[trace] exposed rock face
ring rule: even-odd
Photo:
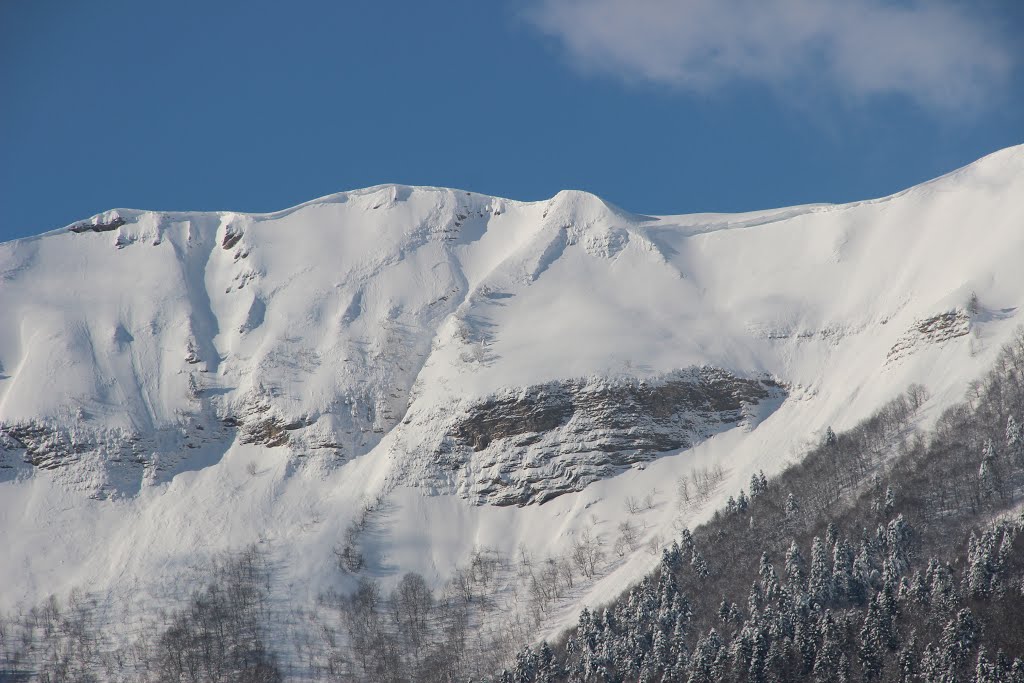
[[[222,240],[222,248],[225,250],[230,250],[242,239],[244,232],[239,229],[232,227],[226,230]]]
[[[82,223],[76,224],[67,229],[73,233],[94,232],[98,233],[103,232],[107,232],[115,230],[126,224],[126,220],[121,217],[116,217],[111,220],[106,222],[100,221],[93,223]]]
[[[84,453],[89,451],[89,445],[74,441],[66,432],[48,427],[40,422],[28,422],[14,425],[0,424],[0,434],[4,439],[1,451],[24,449],[24,461],[41,469],[54,469]]]
[[[12,478],[23,465],[38,470],[62,471],[61,480],[70,487],[85,491],[94,499],[136,493],[142,485],[165,480],[182,471],[201,467],[205,457],[218,457],[235,441],[269,447],[294,446],[293,452],[299,455],[325,448],[337,451],[342,444],[316,442],[311,438],[300,439],[298,444],[292,444],[292,434],[311,425],[313,420],[306,416],[290,419],[282,417],[266,401],[243,405],[239,414],[218,416],[211,405],[200,405],[194,414],[180,414],[178,423],[148,432],[99,426],[86,414],[79,417],[75,426],[69,429],[52,420],[41,419],[9,423],[0,421],[0,481]],[[206,455],[193,462],[194,453],[208,451]]]
[[[212,424],[198,415],[185,415],[177,425],[146,433],[118,428],[107,428],[95,425],[86,414],[70,429],[52,421],[42,419],[12,423],[0,422],[0,481],[12,478],[26,467],[36,470],[61,471],[61,481],[71,488],[87,492],[90,497],[99,499],[134,494],[144,485],[189,469],[195,469],[196,464],[190,462],[188,453],[233,438],[235,430],[227,425]]]
[[[287,421],[276,415],[268,414],[265,410],[252,412],[245,419],[227,418],[224,422],[229,426],[240,426],[239,439],[241,443],[250,444],[260,444],[269,447],[285,446],[289,444],[289,432],[309,426],[312,422],[308,419],[303,419]]]
[[[887,354],[887,363],[895,361],[911,352],[918,344],[938,344],[959,337],[967,335],[970,331],[971,325],[971,317],[967,311],[957,308],[922,320],[916,321],[912,326],[893,346]]]
[[[717,432],[737,426],[753,415],[753,408],[764,401],[784,399],[786,390],[770,378],[741,378],[723,370],[706,367],[683,370],[650,381],[633,378],[577,380],[550,383],[503,394],[469,406],[454,422],[436,453],[436,462],[449,472],[458,472],[458,492],[475,502],[502,505],[522,505],[544,502],[569,491],[579,491],[594,481],[611,476],[635,463],[649,460],[664,452],[687,448]]]

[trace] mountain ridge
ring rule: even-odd
[[[949,172],[890,194],[874,198],[836,203],[814,203],[741,212],[702,211],[679,214],[661,214],[650,216],[631,213],[586,190],[564,188],[550,198],[537,200],[519,200],[453,187],[396,183],[384,183],[326,194],[282,209],[266,212],[254,212],[229,209],[193,211],[140,209],[125,207],[114,207],[69,224],[33,235],[13,239],[6,242],[33,240],[46,236],[60,234],[95,220],[102,221],[113,212],[123,212],[134,215],[149,213],[171,216],[206,215],[233,215],[264,218],[279,218],[300,209],[314,205],[347,200],[349,196],[359,196],[386,190],[390,191],[407,192],[413,190],[449,192],[520,204],[535,204],[555,201],[560,195],[576,193],[594,198],[612,209],[623,214],[645,218],[722,216],[734,216],[764,214],[769,212],[808,208],[840,208],[890,200],[916,190],[923,190],[938,183],[947,182],[961,177],[986,166],[1024,157],[1024,142],[994,151]]]
[[[369,558],[385,547],[389,558],[360,570],[387,578],[390,566],[419,571],[439,586],[477,545],[512,553],[521,542],[538,553],[560,553],[598,518],[597,533],[609,533],[627,498],[657,491],[655,506],[642,513],[647,541],[700,516],[678,517],[671,483],[696,467],[727,468],[723,491],[742,486],[753,469],[777,470],[829,425],[852,425],[913,383],[925,384],[932,396],[920,419],[931,420],[978,376],[1020,322],[1024,233],[1024,147],[1018,145],[938,179],[878,200],[731,214],[646,216],[621,210],[588,193],[568,190],[541,202],[521,202],[456,190],[387,184],[323,197],[274,213],[107,211],[53,232],[0,244],[0,539],[13,552],[0,560],[0,576],[19,588],[4,599],[86,583],[118,592],[122,575],[145,586],[179,570],[191,557],[263,539],[288,561],[289,580],[311,593],[334,584],[332,550],[368,504],[382,495],[392,510],[378,535],[358,541]],[[746,402],[735,421],[677,402],[662,414],[639,399],[636,387],[697,369],[730,374],[738,386],[765,378],[782,388],[769,399]],[[651,562],[640,553],[617,560],[565,610],[617,592]],[[510,431],[475,450],[497,405],[513,419],[555,405],[557,418],[528,433]],[[610,411],[633,410],[635,426],[603,427]]]

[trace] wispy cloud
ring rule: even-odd
[[[1014,52],[1003,36],[969,10],[973,3],[954,4],[948,0],[537,0],[527,16],[536,27],[560,41],[575,64],[585,70],[609,72],[625,78],[657,82],[692,91],[707,91],[743,82],[831,89],[843,97],[863,98],[884,95],[906,96],[930,108],[949,110],[979,107],[1004,82],[1014,66]]]

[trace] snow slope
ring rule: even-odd
[[[546,201],[526,203],[447,189],[388,185],[332,195],[274,214],[152,212],[118,209],[37,237],[0,244],[0,570],[0,608],[83,585],[120,599],[146,594],[209,554],[251,542],[266,543],[298,602],[340,582],[333,550],[368,504],[376,516],[372,533],[359,539],[368,574],[388,581],[417,570],[439,586],[476,546],[512,554],[522,545],[538,555],[562,552],[587,528],[610,543],[628,497],[652,496],[654,507],[638,514],[645,538],[672,537],[674,523],[696,524],[713,506],[682,516],[674,502],[674,480],[694,467],[722,463],[728,476],[718,496],[735,493],[759,467],[770,473],[795,457],[828,426],[848,427],[915,382],[931,391],[926,420],[960,397],[1017,327],[1024,294],[1024,152],[1023,146],[1003,150],[949,175],[883,199],[840,205],[815,205],[735,215],[646,216],[630,214],[584,192],[565,191]],[[642,429],[608,430],[587,403],[592,397],[647,396],[660,382],[714,371],[743,383],[768,381],[780,391],[729,408],[673,406],[651,429],[682,434],[686,444],[668,450],[638,446]],[[517,428],[491,442],[459,445],[457,436],[491,405],[517,406],[518,422],[547,410],[533,399],[576,386],[568,416]],[[657,559],[642,551],[612,562],[597,582],[582,587],[560,615],[614,594]],[[553,496],[500,495],[550,485]]]

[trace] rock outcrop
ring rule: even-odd
[[[98,233],[116,230],[125,225],[127,221],[120,216],[116,216],[108,221],[97,220],[96,222],[79,223],[73,225],[68,228],[69,231],[78,234],[86,232],[94,232]]]
[[[451,425],[434,454],[436,469],[454,474],[457,491],[474,502],[501,505],[540,504],[566,492],[583,490],[587,485],[666,452],[688,448],[710,436],[753,419],[758,404],[784,399],[787,390],[770,378],[743,378],[721,369],[705,367],[681,370],[659,378],[581,379],[556,382],[509,391],[467,406]]]
[[[971,327],[971,316],[968,311],[957,308],[915,322],[909,330],[898,339],[887,354],[887,363],[893,362],[912,352],[914,348],[922,344],[938,344],[969,334]]]

